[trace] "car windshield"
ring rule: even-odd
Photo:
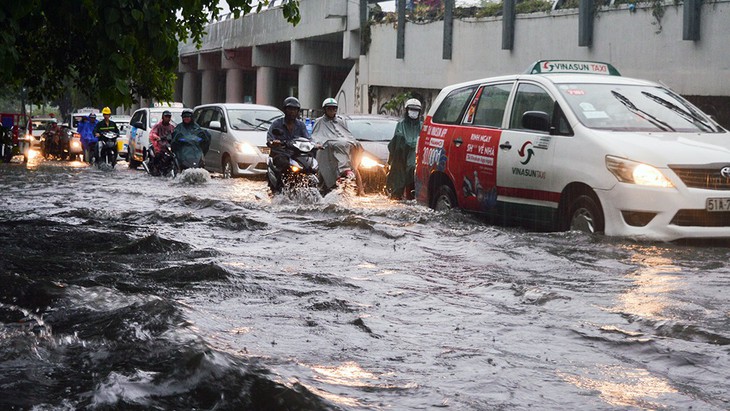
[[[236,130],[259,130],[266,131],[274,120],[283,117],[283,113],[278,110],[244,109],[229,109],[228,113],[232,128]]]
[[[718,127],[716,123],[685,99],[668,89],[661,87],[634,85],[600,84],[560,84],[558,88],[582,124],[589,128],[619,131],[636,131],[649,132],[653,131],[676,132],[723,132],[722,128]]]
[[[395,129],[397,125],[397,120],[393,119],[374,119],[368,118],[366,119],[348,119],[347,124],[351,132],[356,139],[362,141],[389,141],[393,138]]]
[[[32,124],[33,130],[39,131],[43,130],[47,130],[49,125],[52,121],[33,121]]]
[[[153,126],[162,120],[162,114],[163,110],[158,112],[150,112],[150,125]],[[182,122],[182,116],[181,118],[182,111],[171,111],[171,123],[176,125]]]

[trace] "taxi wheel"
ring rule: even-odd
[[[567,229],[573,231],[580,231],[588,233],[596,233],[604,231],[604,218],[598,201],[590,195],[580,195],[573,202],[567,215],[568,219],[566,226]]]
[[[446,185],[441,185],[435,193],[432,202],[432,208],[437,211],[447,211],[453,209],[457,207],[457,201],[454,193],[450,186]]]
[[[230,157],[226,155],[223,160],[222,165],[222,174],[224,179],[232,178],[233,176],[233,166],[232,161]]]

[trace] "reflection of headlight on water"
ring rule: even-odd
[[[361,161],[360,166],[362,168],[368,169],[376,167],[383,167],[385,166],[372,158],[366,155],[365,157],[364,155]]]
[[[39,155],[39,154],[36,150],[32,149],[28,151],[28,158],[31,159],[32,159]]]

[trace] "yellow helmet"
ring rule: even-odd
[[[109,107],[104,107],[102,110],[102,114],[111,114],[111,111]]]

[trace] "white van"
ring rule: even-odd
[[[211,134],[211,141],[210,148],[205,157],[205,168],[211,171],[222,173],[224,178],[243,176],[264,175],[267,170],[267,160],[270,149],[266,145],[266,137],[268,129],[272,122],[284,115],[282,111],[272,106],[253,104],[222,103],[197,106],[194,111],[193,120]]]
[[[487,214],[495,221],[558,230],[580,229],[609,235],[670,241],[682,238],[730,238],[730,134],[712,119],[676,93],[657,83],[620,76],[615,68],[605,63],[573,61],[538,61],[524,74],[487,78],[449,86],[442,90],[427,114],[418,142],[415,187],[418,201],[437,209],[456,207]]]

